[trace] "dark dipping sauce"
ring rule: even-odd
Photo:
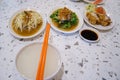
[[[98,37],[97,33],[93,32],[95,31],[87,30],[83,30],[81,33],[81,34],[85,39],[94,41],[98,39]]]

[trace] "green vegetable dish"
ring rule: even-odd
[[[60,29],[68,31],[72,30],[76,28],[79,22],[79,20],[75,12],[73,12],[67,8],[65,7],[63,8],[58,9],[51,14],[50,17],[52,19],[52,23],[55,24],[53,25]]]

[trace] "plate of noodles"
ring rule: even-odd
[[[39,34],[45,29],[46,21],[44,14],[43,15],[40,11],[32,9],[24,9],[17,11],[12,17],[10,20],[10,28],[9,26],[11,34],[16,37],[19,38],[31,38],[37,36]]]

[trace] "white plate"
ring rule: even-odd
[[[11,17],[9,25],[11,26],[9,26],[10,32],[13,36],[17,38],[21,38],[25,39],[32,38],[38,35],[45,29],[46,25],[46,20],[45,15],[41,12],[37,10],[29,8],[25,9],[22,9],[18,11]],[[15,16],[19,13],[25,10],[26,10],[30,11],[28,10],[34,11],[40,14],[42,18],[43,22],[43,23],[39,31],[34,34],[30,36],[23,36],[19,35],[16,33],[14,31],[12,27],[12,22]]]
[[[84,13],[84,18],[85,22],[86,22],[91,26],[99,30],[109,30],[113,28],[114,26],[114,21],[111,17],[111,15],[107,14],[111,19],[112,23],[108,26],[105,26],[105,27],[101,25],[94,25],[89,22],[86,16],[86,10]]]
[[[83,0],[88,3],[92,3],[96,0]],[[100,3],[98,4],[101,4],[105,3],[105,0],[104,0]]]
[[[96,30],[96,29],[88,27],[84,28],[79,31],[80,38],[87,42],[92,43],[98,42],[100,39],[100,35],[99,31]],[[83,36],[82,35],[81,33],[83,33],[81,32],[85,30],[88,30],[93,32],[96,33],[97,37],[97,39],[95,40],[91,40],[87,39]],[[90,36],[90,34],[87,34],[87,36]]]
[[[63,7],[58,7],[54,9],[51,11],[50,12],[47,16],[48,20],[48,21],[53,29],[59,32],[64,33],[71,34],[69,33],[74,33],[80,29],[82,28],[83,22],[83,18],[80,12],[77,12],[79,11],[74,8],[69,6],[70,7],[66,6],[61,6]],[[68,31],[62,30],[57,28],[57,26],[56,28],[52,22],[52,18],[51,20],[50,15],[56,10],[62,8],[63,8],[66,7],[72,11],[75,12],[79,20],[79,22],[76,28],[72,30]]]

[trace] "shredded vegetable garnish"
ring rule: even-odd
[[[89,12],[95,12],[96,5],[91,3],[92,4],[88,4],[86,7],[86,10]]]
[[[37,12],[31,11],[24,11],[16,15],[13,21],[13,26],[17,31],[18,29],[22,32],[24,30],[32,31],[30,30],[37,28],[38,25],[42,23],[42,18]]]

